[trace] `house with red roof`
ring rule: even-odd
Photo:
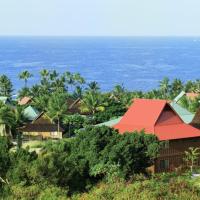
[[[120,134],[127,132],[131,132],[145,130],[146,134],[155,134],[160,141],[165,141],[165,148],[162,149],[158,157],[155,161],[153,168],[153,172],[161,172],[172,171],[184,165],[183,159],[185,155],[185,151],[190,147],[200,147],[200,130],[190,125],[186,124],[182,120],[170,104],[165,100],[143,99],[135,99],[133,103],[125,114],[122,118],[113,128],[118,129]]]

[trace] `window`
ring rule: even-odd
[[[165,170],[165,169],[169,169],[169,160],[160,160],[160,169]]]

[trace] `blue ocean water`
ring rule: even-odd
[[[200,38],[188,37],[189,38],[179,37],[103,37],[0,37],[0,74],[6,74],[12,79],[15,89],[19,89],[24,83],[18,79],[18,74],[24,70],[28,70],[35,75],[29,82],[29,86],[38,81],[39,77],[38,73],[42,68],[51,69],[55,69],[59,72],[69,71],[74,72],[78,72],[85,77],[87,81],[98,81],[103,91],[111,90],[115,84],[124,84],[125,87],[131,90],[148,90],[157,87],[159,82],[163,77],[167,76],[171,79],[175,78],[179,78],[185,81],[200,78]]]

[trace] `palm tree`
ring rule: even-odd
[[[57,91],[64,92],[65,90],[65,86],[64,81],[61,77],[60,79],[56,79],[52,84],[52,88],[54,92]]]
[[[67,109],[66,99],[66,95],[63,93],[55,92],[50,99],[48,105],[48,112],[47,112],[48,114],[52,119],[57,121],[58,128],[58,132],[60,132],[60,121],[63,117],[65,113],[66,113],[68,108]]]
[[[87,91],[85,94],[81,103],[81,108],[80,108],[83,113],[86,112],[86,113],[90,113],[94,115],[97,111],[104,111],[105,108],[104,105],[101,94],[99,92],[91,91]]]
[[[74,98],[78,98],[77,99],[79,98],[82,99],[83,95],[83,91],[82,87],[78,86],[77,85],[73,94]]]
[[[23,72],[19,74],[19,78],[20,80],[24,80],[25,82],[25,88],[27,88],[27,83],[29,78],[33,77],[33,74],[32,74],[26,70],[27,71],[23,71]]]
[[[60,75],[55,71],[57,70],[53,70],[49,75],[50,76],[50,80],[53,81]]]
[[[182,91],[184,87],[182,81],[179,79],[174,79],[174,80],[171,85],[171,90],[174,96],[176,96]]]
[[[33,85],[31,89],[31,96],[35,97],[40,95],[41,90],[41,86],[36,84],[37,85]]]
[[[69,72],[65,72],[65,80],[67,84],[67,85],[71,86],[71,91],[73,86],[74,86],[75,82],[73,74],[72,74]]]
[[[184,89],[186,93],[187,92],[195,92],[195,83],[192,81],[188,81],[185,85]]]
[[[78,84],[79,85],[83,85],[85,83],[85,79],[79,74],[81,73],[75,73],[73,76],[76,86]]]
[[[43,79],[47,79],[49,75],[49,71],[45,69],[44,69],[40,71],[41,78]]]
[[[10,80],[6,75],[2,75],[1,77],[0,75],[0,95],[3,96],[11,97],[13,90],[13,86]]]
[[[15,123],[15,117],[13,112],[10,107],[9,107],[2,102],[0,100],[0,124],[2,128],[1,131],[0,135],[5,135],[5,134],[7,135],[8,133],[7,128],[8,126],[10,131],[11,129]]]
[[[92,91],[96,91],[100,90],[100,88],[97,82],[95,81],[93,81],[89,83],[88,86],[87,90],[90,91],[88,90]]]
[[[170,86],[169,82],[169,78],[165,77],[161,82],[160,80],[160,85],[159,86],[162,93],[163,98],[168,98],[169,94]]]
[[[112,93],[112,97],[114,97],[114,99],[120,102],[125,95],[126,91],[123,85],[116,85],[113,90]]]

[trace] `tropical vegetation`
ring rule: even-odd
[[[9,105],[0,100],[0,124],[6,126],[10,131],[12,137],[6,137],[0,136],[0,197],[3,199],[39,199],[43,200],[50,199],[142,199],[200,199],[200,189],[198,184],[200,180],[196,179],[194,184],[190,177],[190,172],[178,174],[150,175],[145,169],[150,167],[157,156],[162,145],[154,135],[135,132],[121,135],[115,130],[104,126],[100,127],[94,125],[122,116],[127,110],[134,98],[148,98],[173,100],[181,91],[200,93],[200,80],[184,82],[178,79],[170,81],[168,78],[164,78],[159,84],[158,88],[150,91],[129,91],[122,85],[116,85],[112,91],[102,92],[100,86],[97,82],[93,81],[89,83],[78,73],[65,72],[60,75],[56,70],[51,71],[44,69],[40,73],[40,81],[32,86],[29,81],[34,75],[27,71],[22,72],[19,76],[20,80],[24,81],[24,87],[17,91],[17,99],[14,98],[14,89],[11,80],[5,75],[0,76],[0,95],[9,99]],[[33,101],[29,104],[41,112],[44,112],[57,124],[58,132],[61,127],[65,130],[63,139],[58,141],[50,140],[40,145],[40,152],[32,151],[28,146],[24,148],[20,131],[20,127],[27,123],[23,113],[27,105],[18,105],[17,101],[24,97],[29,97]],[[200,105],[200,96],[190,99],[185,96],[178,103],[192,112],[195,112]],[[200,153],[195,149],[189,149],[186,153],[186,160],[192,171],[197,155]],[[71,105],[67,105],[68,99],[78,103],[78,109],[75,113],[71,111]],[[13,142],[13,141],[17,141],[17,148]]]

